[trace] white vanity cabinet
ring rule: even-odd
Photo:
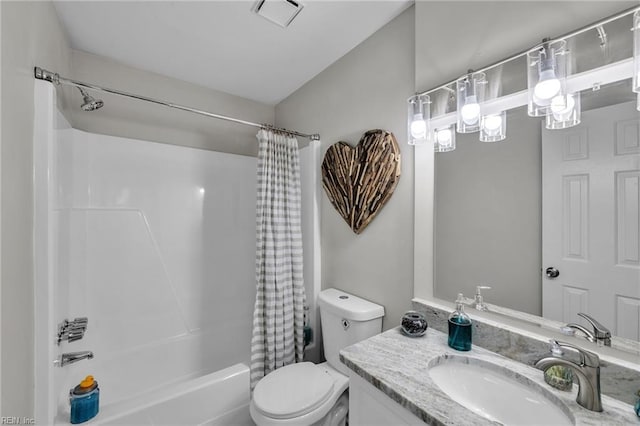
[[[350,372],[349,379],[349,426],[374,426],[405,425],[418,425],[425,426],[424,422],[406,409],[369,383],[353,372]]]

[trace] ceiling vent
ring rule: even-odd
[[[258,0],[253,7],[254,12],[268,20],[284,28],[290,25],[290,24],[303,8],[302,4],[293,0]]]

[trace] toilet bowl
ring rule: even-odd
[[[254,422],[259,426],[295,425],[306,426],[346,426],[348,410],[348,370],[339,360],[339,350],[381,332],[384,307],[335,289],[327,289],[319,293],[318,303],[320,310],[324,352],[328,362],[320,364],[305,362],[288,365],[272,372],[259,381],[254,389],[250,406],[250,413]]]

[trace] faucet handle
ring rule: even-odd
[[[69,322],[69,324],[73,327],[86,329],[88,325],[88,318],[86,317],[77,317],[73,319],[75,320]]]
[[[585,350],[579,347],[569,343],[555,340],[551,339],[550,341],[552,348],[565,348],[570,349],[575,351],[579,354],[580,358],[580,364],[591,367],[599,367],[600,363],[599,356],[595,353]]]
[[[64,340],[71,342],[82,339],[87,329],[88,323],[88,317],[77,317],[71,321],[64,319],[58,326],[57,341],[55,342],[59,345]]]
[[[586,320],[586,321],[590,323],[594,330],[594,333],[597,339],[606,339],[611,338],[611,333],[609,329],[608,329],[588,314],[581,312],[577,314]]]

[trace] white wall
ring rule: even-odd
[[[387,329],[398,325],[403,312],[409,309],[413,290],[413,216],[412,211],[413,187],[413,151],[406,143],[406,99],[414,92],[414,35],[413,26],[414,15],[413,7],[403,13],[282,102],[276,106],[276,125],[317,132],[322,136],[321,159],[328,147],[341,140],[355,145],[366,130],[380,128],[393,132],[400,146],[402,158],[401,178],[394,194],[370,225],[359,235],[354,234],[328,200],[322,188],[318,188],[321,194],[322,288],[335,287],[383,305],[386,310],[384,325]]]
[[[34,96],[33,68],[36,64],[65,72],[69,71],[70,55],[67,41],[50,2],[21,2],[1,1],[0,5],[2,22],[1,31],[2,76],[1,175],[2,232],[1,241],[1,294],[2,377],[1,394],[2,416],[33,416],[34,375],[33,371],[34,319],[32,201],[33,197],[32,176],[32,155]]]

